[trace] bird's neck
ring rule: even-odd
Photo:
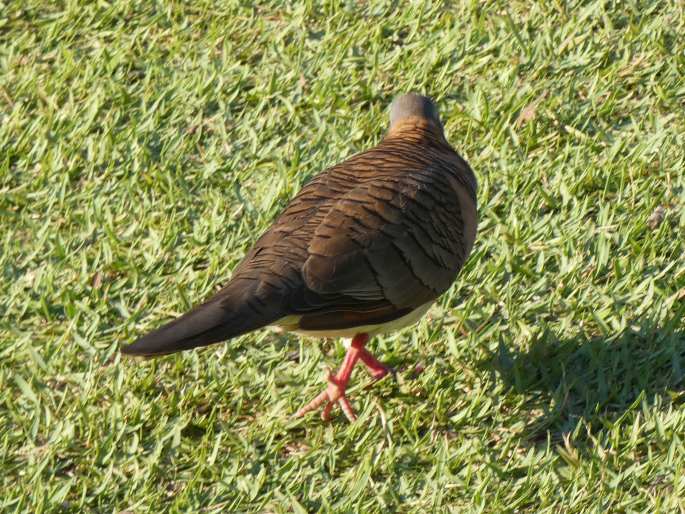
[[[434,122],[425,118],[416,116],[412,116],[401,120],[391,125],[389,130],[385,137],[387,139],[399,138],[418,141],[423,140],[437,141],[447,143],[445,139],[441,128]]]
[[[467,162],[449,144],[445,138],[442,128],[437,126],[434,122],[421,117],[410,117],[393,124],[385,137],[384,142],[392,146],[403,146],[408,143],[423,146],[436,162],[441,162],[445,170],[450,170],[454,177],[465,187],[473,201],[477,204],[477,180]]]

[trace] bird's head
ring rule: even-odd
[[[440,135],[443,135],[443,126],[439,116],[437,108],[433,102],[428,97],[413,93],[409,93],[396,97],[390,106],[390,130],[391,132],[398,127],[412,118],[418,118],[434,126]]]

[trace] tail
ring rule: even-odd
[[[139,339],[130,345],[125,346],[120,350],[123,354],[139,356],[158,356],[209,345],[239,336],[270,324],[281,316],[274,313],[263,313],[253,309],[254,302],[246,301],[236,305],[231,300],[230,291],[223,290],[216,296],[173,321]]]

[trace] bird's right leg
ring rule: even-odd
[[[358,334],[352,339],[340,369],[334,376],[329,370],[327,379],[329,383],[326,389],[306,405],[296,412],[295,417],[300,417],[307,413],[316,409],[325,404],[320,417],[325,421],[329,419],[331,411],[335,403],[339,403],[344,413],[349,421],[354,421],[356,416],[350,403],[345,394],[346,389],[355,365],[358,360],[362,360],[367,366],[375,366],[379,364],[369,353],[364,350],[364,346],[369,338],[367,334]],[[374,361],[372,364],[367,364],[368,357],[365,357],[363,351]]]

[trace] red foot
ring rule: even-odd
[[[296,412],[295,417],[300,417],[318,408],[325,403],[321,416],[324,421],[328,421],[332,409],[336,402],[340,404],[342,410],[347,418],[351,422],[356,420],[356,416],[351,404],[345,395],[345,391],[356,362],[360,359],[366,366],[368,371],[374,379],[379,379],[386,375],[390,370],[371,355],[364,347],[369,338],[367,334],[359,334],[354,337],[348,349],[340,369],[336,375],[332,375],[329,369],[327,377],[328,383],[327,388],[309,403]]]
[[[322,420],[327,421],[330,419],[330,413],[336,402],[340,404],[342,410],[350,422],[356,421],[356,415],[353,408],[345,395],[346,383],[344,384],[337,376],[333,376],[329,369],[327,379],[329,383],[326,389],[305,406],[298,410],[295,416],[300,417],[311,411],[315,410],[325,403],[326,404],[321,414]]]

